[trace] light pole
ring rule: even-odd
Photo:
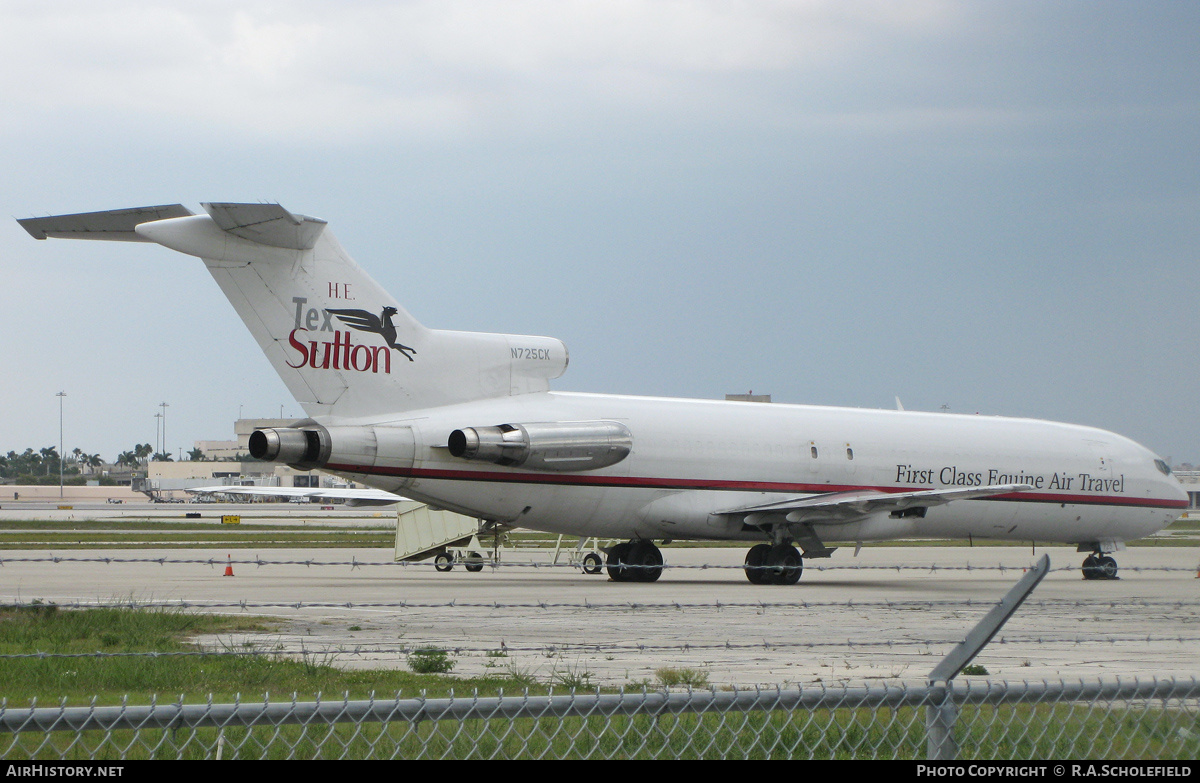
[[[66,395],[65,391],[61,391],[55,395],[59,398],[60,416],[60,447],[59,451],[60,495],[60,499],[64,498],[63,477],[63,459],[62,455],[63,449],[63,399]]]
[[[165,452],[166,437],[165,428],[166,409],[169,405],[164,401],[158,406],[162,408],[162,448],[159,453]]]
[[[161,425],[162,413],[160,412],[153,415],[156,419],[156,434],[155,453],[161,452]]]

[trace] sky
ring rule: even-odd
[[[168,203],[266,200],[324,220],[355,259],[420,321],[434,328],[553,335],[568,344],[572,362],[555,389],[708,398],[751,391],[787,402],[974,413],[1042,418],[1097,426],[1129,436],[1176,463],[1200,461],[1200,373],[1193,320],[1200,275],[1200,6],[1189,2],[724,1],[554,0],[367,2],[0,2],[0,210],[12,218]],[[146,442],[186,454],[195,441],[232,439],[235,418],[302,415],[199,261],[153,245],[32,239],[11,219],[0,227],[1,304],[7,329],[0,375],[0,453],[59,444],[60,402],[64,447],[113,458]]]

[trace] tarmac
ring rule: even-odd
[[[436,572],[431,563],[395,564],[388,549],[134,550],[0,551],[0,601],[70,603],[165,602],[205,611],[271,617],[279,624],[271,633],[198,640],[207,647],[230,649],[249,644],[338,666],[360,668],[405,667],[407,650],[430,646],[450,650],[456,676],[495,674],[566,684],[657,687],[659,670],[692,670],[720,688],[890,680],[921,681],[1044,553],[1053,569],[977,659],[989,678],[1011,680],[1200,676],[1200,547],[1136,546],[1118,554],[1119,580],[1085,581],[1078,570],[1083,557],[1071,547],[866,546],[857,557],[846,547],[827,560],[809,560],[799,585],[752,586],[741,571],[744,548],[664,547],[667,568],[658,583],[619,583],[522,552],[480,572]]]

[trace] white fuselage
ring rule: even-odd
[[[1187,496],[1164,463],[1138,444],[1107,431],[1037,420],[791,405],[554,393],[549,384],[568,368],[567,346],[550,337],[456,332],[425,328],[353,261],[319,219],[293,214],[277,204],[205,203],[205,216],[172,204],[21,220],[32,236],[148,241],[201,258],[311,422],[251,437],[262,458],[334,471],[376,487],[481,518],[550,532],[640,540],[616,553],[616,574],[634,557],[654,580],[662,569],[650,539],[772,539],[770,562],[754,563],[798,579],[800,563],[787,541],[796,540],[816,557],[828,554],[821,541],[861,541],[900,537],[970,537],[1077,543],[1099,553],[1166,527],[1187,505]],[[515,432],[528,441],[515,445],[505,439]]]
[[[892,492],[1027,483],[1032,491],[957,502],[928,509],[926,516],[897,518],[884,512],[856,522],[813,525],[823,540],[860,541],[900,537],[968,537],[1079,543],[1130,540],[1148,535],[1171,523],[1186,505],[1186,495],[1175,478],[1157,469],[1154,454],[1128,439],[1100,429],[1035,420],[969,415],[550,392],[479,401],[406,413],[400,418],[378,417],[320,424],[386,424],[412,428],[415,450],[411,465],[365,468],[330,463],[327,468],[370,485],[479,517],[546,531],[585,536],[656,539],[764,539],[764,532],[721,512],[785,497],[866,489]],[[627,459],[611,467],[578,473],[547,473],[466,461],[451,456],[445,447],[450,432],[459,427],[512,422],[600,420],[623,422],[633,434],[633,448]]]

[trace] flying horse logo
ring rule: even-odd
[[[381,315],[377,316],[367,311],[358,309],[332,309],[326,310],[348,326],[358,330],[380,334],[389,346],[398,351],[412,362],[416,350],[397,342],[397,331],[392,321],[392,316],[398,312],[396,308],[387,305],[382,311]]]

